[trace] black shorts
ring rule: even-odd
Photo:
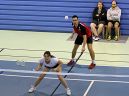
[[[118,22],[120,27],[120,23],[121,22],[117,21],[108,20],[108,24],[110,21],[113,25],[113,27],[115,23]]]
[[[107,23],[104,21],[98,21],[94,20],[91,22],[97,25],[101,24],[105,25]]]
[[[75,40],[74,44],[81,45],[82,45],[83,41],[83,37],[81,36],[77,36],[76,40]],[[92,44],[93,42],[92,36],[91,36],[87,38],[87,44]]]
[[[53,69],[57,67],[58,67],[59,64],[56,64],[56,65],[52,67],[46,66],[45,67],[49,69]]]

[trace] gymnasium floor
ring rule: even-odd
[[[87,69],[87,65],[91,64],[90,63],[90,57],[88,51],[85,52],[77,63],[77,65],[72,69],[71,73],[73,73],[77,74],[77,73],[85,75],[85,76],[72,75],[68,76],[67,77],[66,79],[72,92],[72,96],[128,96],[129,92],[128,90],[129,88],[129,50],[128,52],[129,46],[129,41],[128,37],[121,37],[120,41],[109,41],[102,40],[98,42],[94,42],[93,46],[96,54],[96,61],[97,67],[93,70],[91,71]],[[38,32],[28,32],[22,31],[24,32],[16,31],[5,31],[1,30],[0,41],[0,69],[5,69],[30,71],[34,72],[31,70],[37,66],[38,59],[39,60],[42,56],[42,55],[45,50],[49,50],[53,53],[52,54],[64,61],[63,69],[64,70],[62,71],[67,73],[70,67],[67,67],[66,64],[69,60],[71,55],[71,51],[73,46],[73,41],[69,41],[65,40],[71,35],[68,33],[50,33],[44,32],[46,33]],[[54,75],[47,75],[46,77],[38,87],[36,92],[32,93],[31,94],[27,92],[30,87],[38,76],[40,74],[33,74],[14,72],[3,72],[0,76],[0,94],[3,96],[51,96],[52,91],[55,89],[59,82],[56,76]],[[56,91],[53,96],[66,96],[64,88],[63,88],[61,84],[60,86]],[[81,49],[79,49],[77,54],[78,56]]]

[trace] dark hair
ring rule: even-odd
[[[50,51],[46,51],[45,50],[44,55],[46,54],[50,56],[51,56],[51,55]]]
[[[45,51],[44,54],[45,57],[45,53],[46,54],[51,57],[54,58],[56,56],[51,55],[50,51]]]
[[[104,8],[105,7],[103,2],[101,1],[103,0],[101,0],[97,3],[97,7],[98,7],[98,3],[101,3],[102,4],[102,8]]]
[[[116,0],[112,0],[112,2],[115,1],[117,5],[117,1]]]
[[[78,20],[78,16],[77,15],[73,15],[72,18],[77,18]]]
[[[99,1],[98,1],[97,5],[94,9],[94,11],[98,10],[98,3],[102,3],[102,11],[105,10],[106,10],[106,9],[103,2],[102,1],[103,0],[101,0]]]

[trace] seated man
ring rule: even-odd
[[[119,38],[118,39],[119,35],[119,31],[120,21],[121,13],[121,9],[117,6],[117,2],[114,0],[112,2],[112,6],[109,10],[108,8],[107,15],[108,24],[107,29],[107,36],[108,34],[107,40],[111,40],[111,29],[114,28],[115,29],[115,33],[114,40],[116,40],[116,42]]]
[[[99,35],[103,30],[105,24],[107,20],[107,16],[106,18],[107,14],[106,15],[107,12],[105,8],[103,3],[99,1],[96,8],[94,9],[93,14],[93,19],[91,24],[90,25],[92,31],[94,36],[93,35],[93,39],[97,41],[97,40],[101,39],[99,37]],[[96,30],[96,27],[98,27],[98,30]]]

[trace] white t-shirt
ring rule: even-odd
[[[120,23],[121,14],[121,10],[118,6],[114,9],[112,9],[112,6],[109,10],[108,8],[107,15],[107,20],[119,21]]]
[[[45,62],[44,58],[40,59],[39,63],[47,67],[51,67],[49,68],[56,66],[58,62],[58,59],[54,57],[55,58],[51,58],[50,62],[48,63]]]

